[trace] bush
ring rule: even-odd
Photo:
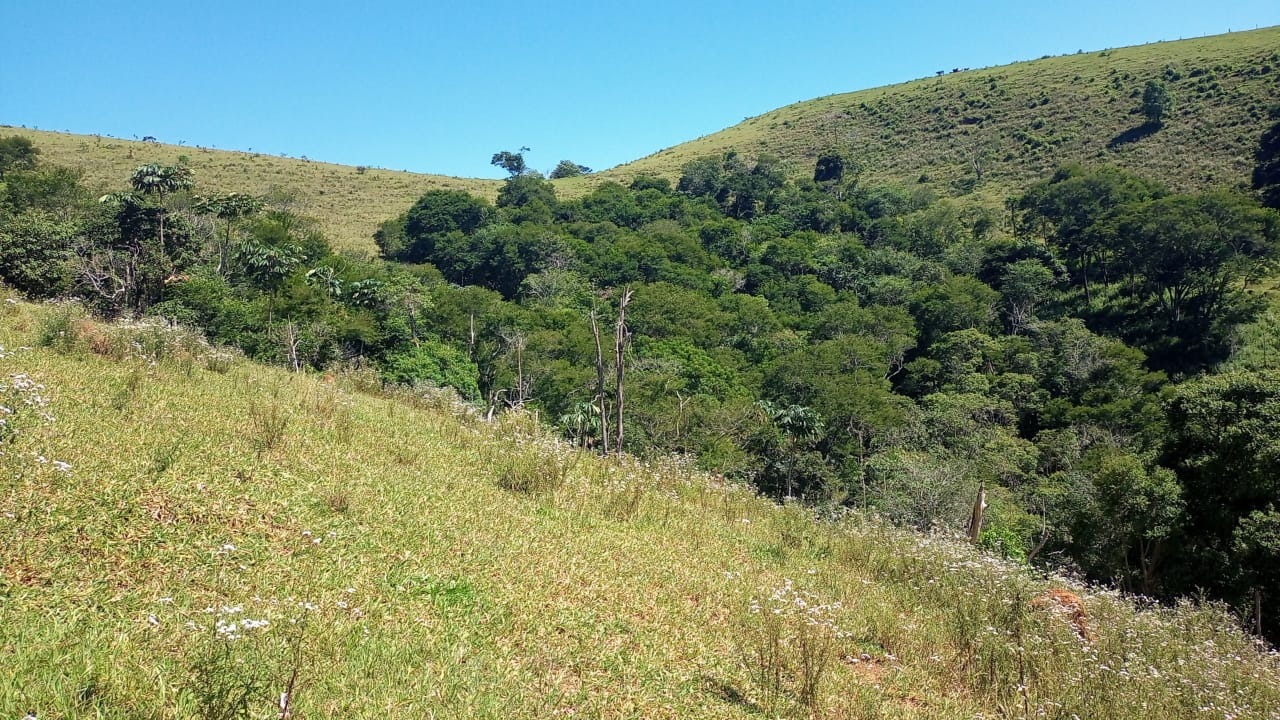
[[[382,373],[384,381],[390,384],[411,386],[424,381],[437,385],[454,388],[464,400],[475,402],[480,400],[478,384],[479,372],[477,366],[460,351],[439,341],[429,340],[417,346],[389,355],[385,361]]]

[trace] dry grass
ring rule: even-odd
[[[101,136],[79,135],[0,126],[0,134],[27,137],[41,149],[41,160],[80,170],[88,187],[103,192],[122,190],[136,166],[151,162],[175,164],[184,156],[194,172],[195,194],[236,192],[292,197],[297,211],[320,220],[320,227],[336,248],[377,252],[371,236],[381,222],[408,209],[424,192],[434,189],[457,189],[495,199],[500,181],[430,175],[375,168],[359,169],[355,167],[254,153],[136,141]]]

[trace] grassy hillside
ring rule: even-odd
[[[746,155],[770,152],[789,162],[795,174],[810,174],[819,152],[842,147],[862,166],[865,176],[875,180],[924,185],[948,196],[975,187],[1001,199],[1006,192],[1042,177],[1063,161],[1116,164],[1183,190],[1247,182],[1259,136],[1268,123],[1267,111],[1280,97],[1280,26],[1260,30],[1043,59],[998,67],[952,73],[911,82],[800,102],[750,119],[724,130],[576,182],[584,186],[606,179],[627,179],[642,171],[678,178],[680,165],[695,157],[734,149]],[[1149,79],[1164,79],[1174,97],[1174,111],[1162,129],[1149,135],[1138,129],[1144,121],[1138,111],[1143,87]],[[984,169],[982,183],[976,183],[975,161]]]
[[[953,73],[902,84],[825,97],[780,108],[727,129],[598,174],[556,181],[561,197],[579,196],[607,179],[628,183],[637,173],[654,173],[675,179],[687,160],[732,149],[751,156],[767,151],[784,159],[794,175],[808,175],[819,152],[839,147],[854,157],[868,180],[926,186],[944,196],[976,192],[994,203],[1065,161],[1115,164],[1186,190],[1246,182],[1253,165],[1252,155],[1280,90],[1280,27],[1030,61],[1006,66]],[[371,235],[380,222],[403,211],[427,189],[458,188],[493,199],[501,182],[368,169],[257,154],[1,127],[0,132],[27,136],[42,149],[47,160],[82,170],[91,185],[118,190],[138,164],[152,161],[170,163],[187,156],[200,191],[263,193],[289,187],[304,211],[318,218],[336,247],[374,251]],[[1164,79],[1174,95],[1174,112],[1159,132],[1145,133],[1138,110],[1142,89],[1149,79]],[[983,168],[979,183],[974,164]]]
[[[269,155],[42,131],[0,126],[0,136],[19,135],[28,138],[41,149],[41,161],[74,168],[83,172],[86,184],[104,192],[123,189],[136,166],[150,162],[176,164],[184,156],[194,172],[196,194],[240,192],[260,195],[282,193],[293,199],[300,212],[318,219],[325,234],[337,248],[377,251],[371,236],[381,222],[404,211],[425,192],[432,189],[459,189],[494,199],[501,181],[437,176],[373,168],[361,168]]]
[[[367,378],[294,375],[234,359],[175,329],[145,326],[104,326],[80,319],[67,307],[30,305],[0,298],[0,399],[8,409],[0,435],[0,716],[126,718],[280,717],[282,693],[292,717],[925,718],[1267,718],[1280,711],[1280,664],[1210,608],[1140,609],[1117,596],[1047,580],[947,539],[908,534],[856,515],[820,525],[797,507],[778,507],[672,461],[601,460],[550,439],[527,417],[512,415],[490,425],[436,397],[369,395]]]

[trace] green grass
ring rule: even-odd
[[[249,690],[246,717],[279,717],[279,695],[290,687],[293,717],[925,718],[1028,717],[1190,718],[1273,717],[1280,705],[1280,665],[1213,608],[1140,609],[1112,593],[1080,589],[1094,641],[1081,641],[1066,616],[1034,600],[1048,587],[1072,587],[975,553],[961,542],[899,531],[857,514],[821,524],[798,507],[778,507],[672,460],[599,459],[553,440],[528,416],[510,415],[490,424],[436,396],[364,394],[361,376],[323,378],[222,359],[183,332],[148,326],[108,327],[66,316],[67,309],[0,300],[0,384],[21,373],[43,386],[51,423],[28,409],[0,459],[0,716],[137,718],[234,717],[238,693]],[[44,328],[75,328],[51,347],[31,347]],[[244,619],[269,621],[265,627],[243,629]]]

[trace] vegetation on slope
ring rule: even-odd
[[[384,222],[375,239],[386,260],[335,253],[314,226],[287,208],[245,196],[194,197],[186,167],[143,165],[129,179],[133,189],[94,201],[65,169],[33,163],[29,147],[0,187],[0,271],[7,282],[35,297],[77,294],[107,317],[144,314],[199,326],[217,341],[295,369],[375,368],[386,384],[448,386],[490,414],[534,408],[584,448],[692,454],[700,466],[746,482],[776,498],[872,510],[918,529],[971,527],[976,542],[1011,557],[1073,568],[1096,580],[1167,599],[1201,591],[1232,602],[1256,626],[1271,629],[1280,550],[1268,529],[1276,522],[1273,409],[1280,400],[1273,359],[1240,369],[1222,363],[1250,348],[1238,338],[1263,305],[1248,286],[1271,272],[1280,256],[1280,217],[1248,196],[1219,192],[1173,194],[1161,184],[1114,169],[1067,166],[1009,200],[1007,217],[848,176],[841,154],[825,154],[810,181],[791,182],[770,157],[712,156],[687,163],[677,186],[650,175],[561,202],[551,183],[513,164],[495,204],[459,191],[430,190],[402,215]],[[1261,418],[1231,443],[1218,442],[1220,426]],[[971,516],[978,497],[991,506],[984,517]],[[1265,316],[1251,334],[1266,336]]]
[[[1087,591],[978,554],[952,540],[900,532],[856,513],[819,523],[795,505],[779,506],[676,462],[602,459],[547,436],[528,417],[513,413],[489,424],[436,395],[364,393],[379,386],[357,373],[322,379],[250,364],[167,325],[76,321],[67,306],[32,306],[8,296],[0,301],[0,390],[7,412],[0,464],[0,715],[42,718],[317,717],[811,717],[957,718],[962,717],[1267,718],[1280,708],[1280,666],[1213,608],[1137,608],[1112,593]]]
[[[1234,187],[1252,170],[1251,155],[1266,124],[1268,110],[1280,92],[1280,27],[1050,58],[997,67],[956,72],[949,68],[936,77],[801,102],[751,118],[738,125],[572,183],[585,186],[608,180],[627,182],[636,174],[657,174],[675,181],[686,161],[733,150],[748,155],[768,153],[779,157],[793,175],[807,173],[821,153],[834,149],[845,152],[871,181],[921,185],[941,195],[957,195],[976,190],[996,201],[1066,162],[1115,165],[1162,181],[1180,192],[1211,186]],[[1143,112],[1143,92],[1152,80],[1165,85],[1173,103],[1160,125],[1149,125]]]
[[[869,182],[921,186],[942,197],[976,192],[983,202],[996,205],[1023,185],[1048,174],[1061,163],[1112,164],[1159,180],[1182,192],[1213,185],[1233,188],[1252,168],[1250,158],[1265,125],[1268,108],[1280,91],[1280,27],[1051,58],[992,68],[944,72],[935,78],[820,98],[780,108],[727,129],[594,175],[553,170],[561,197],[579,197],[606,180],[628,184],[638,173],[677,179],[686,161],[734,150],[745,155],[773,154],[793,178],[808,173],[820,154],[834,149],[847,155]],[[374,250],[368,239],[378,225],[430,189],[459,189],[493,200],[499,182],[344,166],[260,154],[5,127],[39,145],[50,162],[80,171],[88,187],[105,192],[144,161],[175,165],[184,156],[208,192],[286,195],[298,211],[316,219],[336,248]],[[1157,131],[1142,112],[1145,87],[1150,80],[1162,83],[1171,95],[1171,108]]]
[[[367,167],[356,167],[256,153],[44,131],[0,126],[3,134],[24,137],[40,148],[44,161],[79,172],[84,185],[99,195],[113,190],[143,162],[173,166],[184,164],[193,171],[205,193],[237,193],[274,198],[281,204],[315,220],[325,235],[340,249],[372,251],[371,235],[379,224],[428,190],[440,188],[461,190],[492,198],[500,185],[498,181],[449,177]]]

